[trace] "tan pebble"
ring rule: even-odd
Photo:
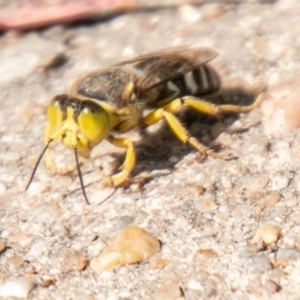
[[[232,184],[230,180],[226,178],[221,177],[223,178],[221,178],[221,183],[224,189],[230,189],[232,188]]]
[[[209,199],[198,199],[194,201],[194,205],[197,210],[203,213],[209,212],[214,210],[218,207],[217,206],[213,200]]]
[[[285,188],[289,185],[289,181],[290,181],[288,177],[284,175],[277,174],[277,175],[272,176],[272,189],[275,190],[279,190]]]
[[[298,199],[294,197],[291,198],[286,201],[286,205],[289,207],[295,207],[298,203]]]
[[[263,288],[267,290],[268,292],[272,293],[276,293],[280,291],[281,290],[281,286],[272,280],[266,280],[266,281],[263,286]]]
[[[14,270],[23,265],[24,261],[22,257],[15,255],[17,256],[12,256],[7,258],[6,260],[6,264],[10,269]]]
[[[37,272],[34,267],[30,266],[32,267],[30,267],[25,270],[25,274],[30,276],[31,275],[37,274]]]
[[[188,191],[195,196],[196,195],[203,195],[205,191],[205,189],[200,185],[193,183],[187,183],[186,186]]]
[[[170,259],[166,259],[161,257],[158,257],[152,261],[151,264],[152,268],[157,269],[163,269],[172,262]]]
[[[73,292],[70,298],[72,299],[89,300],[95,300],[96,298],[92,295],[89,294],[89,290],[87,293],[83,292],[80,290],[73,290]],[[106,299],[112,300],[116,300],[121,299],[117,296],[111,296],[111,295]]]
[[[269,89],[268,96],[261,106],[261,110],[263,114],[263,123],[265,134],[278,137],[282,137],[284,136],[293,129],[300,127],[300,106],[298,105],[300,94],[299,76],[295,78],[285,81],[278,85]]]
[[[208,259],[211,258],[217,258],[218,256],[218,254],[215,250],[207,248],[208,249],[198,249],[197,252],[198,253]]]
[[[176,227],[174,228],[183,229],[187,228],[188,224],[189,225],[188,219],[187,221],[187,218],[182,215],[180,216],[178,216],[174,222],[173,225]]]
[[[0,285],[0,297],[2,297],[5,299],[10,299],[11,297],[18,298],[27,299],[28,295],[33,288],[34,288],[34,284],[30,281],[24,277],[18,277],[20,278],[15,278],[8,281]]]
[[[45,288],[50,286],[55,285],[57,280],[55,278],[47,276],[45,276],[45,278],[44,276],[39,284],[40,286]]]
[[[160,287],[160,288],[155,294],[153,298],[153,299],[160,300],[171,299],[175,299],[173,300],[180,298],[182,295],[182,291],[178,285],[179,284],[173,283],[168,283],[170,284],[165,284]]]
[[[279,202],[281,198],[281,195],[279,191],[265,191],[267,192],[263,192],[257,200],[256,203],[262,208],[275,206],[277,202]]]
[[[231,210],[231,215],[234,217],[239,218],[243,218],[243,217],[251,212],[251,208],[248,203],[243,203],[245,204],[239,204],[233,207],[232,212]]]
[[[15,232],[17,233],[12,233],[9,237],[9,241],[12,243],[16,243],[22,246],[22,247],[26,247],[31,244],[32,239],[28,237],[29,236],[25,233],[21,232]]]
[[[77,271],[81,271],[85,269],[87,265],[88,261],[86,257],[80,254],[76,253],[69,256],[63,263],[64,270],[67,272]]]
[[[258,175],[260,176],[252,176],[244,180],[243,186],[247,191],[252,192],[260,191],[268,184],[269,180],[268,176],[263,176]]]
[[[264,225],[257,229],[257,230],[254,236],[251,241],[252,243],[256,243],[261,242],[265,245],[268,246],[274,243],[276,243],[279,238],[281,234],[281,233],[280,229],[276,226],[268,225]]]
[[[136,226],[131,226],[124,229],[116,238],[98,257],[94,258],[91,262],[91,268],[96,272],[101,272],[112,268],[119,265],[128,264],[139,262],[144,260],[150,257],[156,253],[160,250],[160,245],[159,240],[146,231]]]
[[[2,240],[0,240],[0,252],[1,254],[4,250],[5,252],[6,247],[4,241]]]
[[[215,214],[213,218],[215,222],[216,221],[218,223],[223,223],[227,221],[229,217],[229,213],[227,212],[219,212],[215,213]]]

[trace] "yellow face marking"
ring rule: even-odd
[[[89,158],[91,150],[104,139],[106,138],[111,128],[110,116],[100,105],[91,105],[89,102],[83,103],[83,107],[76,115],[73,105],[67,103],[64,111],[57,101],[50,103],[47,113],[48,117],[48,127],[45,133],[45,142],[50,139],[52,140],[59,139],[63,145],[69,148],[76,148],[80,156],[87,158]],[[78,102],[78,105],[82,103]]]

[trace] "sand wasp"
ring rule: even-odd
[[[220,156],[203,145],[190,135],[175,115],[183,106],[187,106],[201,113],[219,117],[224,113],[235,113],[250,112],[258,103],[258,99],[250,106],[226,105],[217,105],[202,99],[202,96],[217,91],[221,86],[218,74],[208,63],[217,56],[217,51],[203,47],[198,48],[178,47],[154,52],[121,62],[111,66],[88,74],[76,81],[69,94],[56,95],[51,101],[47,110],[48,120],[44,137],[45,146],[34,168],[26,189],[29,187],[38,166],[50,143],[57,139],[65,146],[74,150],[76,165],[84,198],[88,203],[78,159],[78,155],[88,159],[92,149],[105,139],[117,147],[122,147],[127,149],[124,163],[120,172],[110,177],[111,183],[115,186],[120,186],[126,182],[136,164],[134,144],[129,138],[114,137],[113,132],[124,133],[136,126],[147,127],[163,119],[181,142],[189,144],[196,149],[203,155]],[[46,156],[47,167],[52,164],[50,156]],[[145,108],[153,110],[145,115]]]

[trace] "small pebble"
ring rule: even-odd
[[[14,243],[16,243],[24,248],[30,245],[32,241],[32,237],[31,239],[26,233],[22,232],[15,232],[17,233],[13,233],[7,238],[9,238],[9,242]]]
[[[16,256],[7,257],[5,262],[7,266],[11,271],[15,271],[18,268],[23,265],[24,261],[25,260],[21,257],[16,255]]]
[[[279,190],[285,188],[289,185],[289,178],[287,176],[283,175],[277,175],[272,177],[271,176],[271,181],[272,189],[275,190]]]
[[[276,265],[287,266],[291,260],[300,260],[300,251],[296,250],[298,249],[288,248],[279,248],[275,256],[276,261]]]
[[[198,253],[208,259],[211,258],[216,258],[218,257],[218,253],[214,250],[212,249],[206,248],[204,249],[198,249],[197,252]]]
[[[87,265],[88,261],[86,257],[78,253],[75,253],[66,258],[63,263],[63,268],[65,272],[81,271],[85,269]]]
[[[124,229],[108,247],[104,249],[102,253],[91,261],[91,267],[95,272],[99,273],[105,270],[110,269],[119,265],[135,263],[142,261],[152,256],[160,250],[160,244],[159,240],[146,231],[136,226],[131,226]]]
[[[268,258],[264,255],[254,255],[246,259],[247,263],[247,269],[249,269],[249,268],[253,271],[259,273],[264,273],[272,269],[272,265]]]
[[[281,290],[281,286],[272,280],[265,280],[267,281],[263,284],[263,288],[267,290],[270,293],[276,293],[280,291]]]
[[[182,216],[177,217],[173,224],[174,224],[175,228],[180,229],[186,229],[189,224],[187,218],[185,216],[181,215]]]
[[[155,294],[153,298],[154,299],[158,300],[173,299],[177,299],[182,296],[182,292],[178,284],[174,283],[168,283],[170,284],[165,284],[162,286],[160,288]]]
[[[251,208],[248,203],[243,203],[245,204],[239,204],[235,206],[234,207],[231,212],[231,216],[235,217],[236,218],[243,218],[243,217],[251,212]]]
[[[221,185],[222,185],[224,189],[231,189],[232,187],[232,183],[229,179],[222,177],[221,180]]]
[[[258,199],[257,200],[255,199],[258,206],[262,208],[275,206],[280,200],[281,199],[281,195],[279,191],[267,191],[262,193],[257,196]]]
[[[294,197],[291,197],[293,198],[289,198],[286,202],[286,205],[289,207],[295,207],[298,203],[298,199]]]
[[[216,209],[217,207],[217,206],[214,201],[210,199],[205,199],[205,198],[203,199],[198,199],[194,200],[194,205],[197,210],[202,213],[210,212]]]
[[[276,243],[279,238],[281,234],[281,233],[280,229],[276,226],[268,225],[264,225],[257,229],[257,230],[251,242],[254,243],[262,242],[264,245],[268,246],[274,243]]]
[[[163,269],[167,266],[172,262],[170,259],[166,259],[161,257],[156,256],[151,262],[151,267],[154,269]]]
[[[56,281],[57,281],[54,277],[44,276],[45,277],[41,278],[41,280],[39,284],[40,286],[45,288],[51,286],[51,285],[55,285]]]
[[[269,180],[269,179],[267,175],[258,175],[256,176],[246,177],[243,183],[243,188],[250,192],[256,191],[260,191],[268,184]]]
[[[27,298],[28,294],[32,290],[34,286],[32,282],[31,282],[25,278],[19,278],[12,280],[8,281],[1,285],[0,286],[0,296],[3,297],[10,297],[23,298]]]

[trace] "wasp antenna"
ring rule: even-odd
[[[49,145],[53,140],[54,139],[50,139],[44,148],[37,161],[35,165],[30,178],[26,187],[25,191],[27,191],[27,190],[29,187],[33,179],[37,169],[40,163],[40,162],[46,151],[49,146]]]
[[[77,148],[74,148],[75,157],[77,170],[80,182],[82,192],[84,197],[87,204],[90,205],[90,204],[87,197],[85,190],[85,187],[84,187],[82,175],[79,162],[78,157]]]

